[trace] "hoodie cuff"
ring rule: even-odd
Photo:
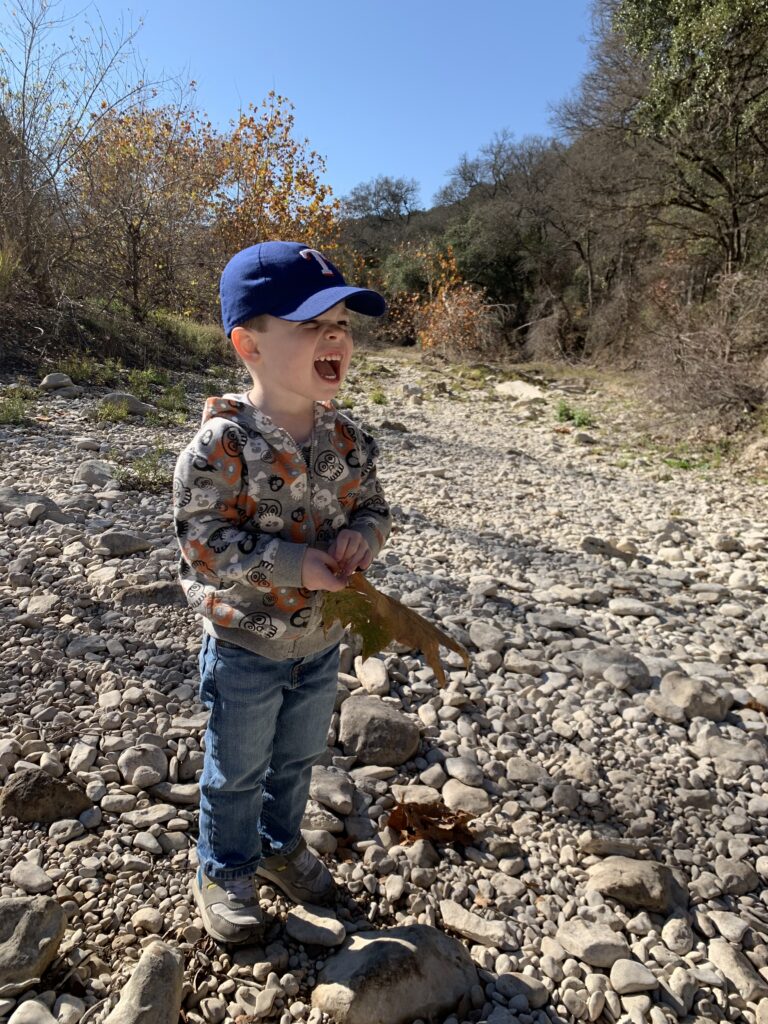
[[[298,588],[302,587],[302,566],[305,554],[309,545],[289,542],[280,542],[274,562],[272,581],[274,586]]]
[[[364,523],[359,525],[352,525],[348,527],[361,535],[368,544],[371,550],[374,559],[377,557],[383,545],[381,535],[371,526]]]

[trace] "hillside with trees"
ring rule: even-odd
[[[235,114],[226,129],[213,126],[195,102],[194,85],[148,82],[134,34],[99,27],[64,47],[50,0],[23,0],[6,18],[0,59],[0,346],[9,359],[39,360],[52,351],[94,348],[137,364],[167,361],[169,347],[182,338],[191,364],[223,358],[217,323],[217,272],[234,249],[268,237],[298,237],[332,252],[389,296],[391,311],[378,340],[437,350],[450,357],[595,361],[622,368],[654,368],[675,398],[738,416],[754,414],[764,402],[766,388],[768,143],[768,14],[761,0],[593,0],[591,62],[575,93],[553,109],[552,136],[517,139],[504,125],[477,153],[460,155],[438,194],[425,203],[416,180],[382,174],[335,198],[320,155],[295,133],[293,107],[284,96],[271,94]]]

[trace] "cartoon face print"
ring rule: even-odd
[[[202,446],[207,447],[210,445],[213,437],[213,432],[211,428],[209,428],[204,431],[200,437],[200,442]]]
[[[202,584],[195,582],[187,587],[186,594],[187,601],[190,607],[197,607],[204,601],[205,595],[205,589]]]
[[[337,532],[333,527],[333,521],[330,519],[325,519],[317,531],[316,536],[317,541],[322,544],[330,544],[335,538]]]
[[[290,619],[291,625],[297,628],[307,628],[311,614],[311,609],[307,608],[303,608],[293,613]]]
[[[243,617],[240,623],[240,628],[250,632],[256,633],[268,639],[272,639],[276,636],[278,631],[271,617],[265,613],[253,613]]]
[[[244,432],[233,423],[225,429],[222,435],[222,446],[226,454],[232,457],[236,457],[241,453],[245,446],[247,440]]]
[[[270,586],[270,579],[263,569],[259,566],[254,566],[247,572],[246,577],[250,585],[260,589],[268,589]]]
[[[292,511],[291,518],[294,522],[298,523],[303,522],[306,516],[306,511],[304,507],[300,507]]]
[[[297,500],[301,498],[306,493],[306,482],[305,477],[301,476],[292,481],[290,485],[290,494],[292,499]]]
[[[360,468],[360,462],[358,450],[353,448],[346,453],[346,462],[349,467],[353,469],[357,469]]]
[[[269,477],[269,486],[271,491],[275,492],[279,491],[284,486],[285,482],[279,475],[274,474]]]
[[[266,499],[260,502],[257,508],[256,515],[260,529],[266,532],[276,532],[282,528],[284,524],[282,516],[282,504],[276,500]]]
[[[330,451],[325,451],[320,453],[315,460],[313,468],[315,475],[330,481],[336,481],[344,474],[345,470],[344,464],[337,454]]]
[[[174,505],[180,508],[186,507],[191,502],[191,489],[182,483],[180,480],[176,479],[173,485],[173,499]]]
[[[316,508],[321,511],[325,511],[330,508],[333,501],[333,493],[328,489],[323,489],[316,492],[313,497],[313,503]]]
[[[221,554],[233,543],[238,539],[238,531],[229,526],[225,526],[218,529],[211,534],[207,542],[207,546],[217,554]]]

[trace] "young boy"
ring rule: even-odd
[[[274,885],[295,901],[327,905],[334,901],[334,881],[325,866],[307,848],[300,831],[313,765],[324,750],[336,693],[341,626],[326,635],[321,624],[322,591],[340,591],[351,572],[367,569],[385,541],[390,527],[389,510],[376,476],[376,442],[330,404],[346,375],[353,347],[348,310],[371,316],[383,315],[386,306],[379,293],[347,285],[339,270],[318,251],[297,243],[272,241],[236,253],[221,275],[220,292],[224,329],[253,379],[248,392],[206,400],[201,428],[179,458],[174,479],[174,520],[182,555],[180,576],[189,606],[203,616],[204,633],[200,657],[201,697],[210,710],[202,778],[197,871],[192,890],[208,934],[224,944],[257,941],[264,929],[256,892],[258,880]]]

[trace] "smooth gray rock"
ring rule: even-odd
[[[22,889],[29,895],[43,894],[50,891],[54,885],[52,880],[41,867],[23,858],[13,868],[10,873],[10,882]]]
[[[130,784],[146,789],[166,780],[168,769],[168,763],[165,754],[161,748],[151,743],[142,743],[127,748],[121,753],[118,759],[118,767],[125,781]]]
[[[768,997],[768,982],[756,970],[744,954],[723,938],[717,938],[710,941],[707,952],[707,957],[716,968],[722,973],[743,999],[750,1003]]]
[[[624,936],[603,924],[597,924],[577,918],[572,918],[559,927],[556,938],[565,951],[593,967],[610,968],[618,959],[627,959],[630,955],[629,946]]]
[[[56,391],[62,388],[74,387],[74,383],[69,375],[62,372],[53,372],[46,375],[38,386],[45,391]]]
[[[362,661],[358,671],[358,675],[362,688],[369,694],[380,696],[384,696],[389,694],[390,687],[387,669],[381,658],[370,657]]]
[[[730,693],[720,690],[708,679],[689,677],[679,672],[665,674],[661,681],[660,690],[661,695],[683,710],[688,719],[702,717],[716,722],[723,721],[734,702],[733,697]]]
[[[106,1019],[105,1024],[177,1024],[181,1004],[184,964],[182,955],[162,942],[156,941],[146,947],[130,979],[122,991],[119,1002]]]
[[[106,461],[95,459],[89,459],[82,462],[73,475],[73,482],[78,483],[85,483],[97,486],[102,487],[114,478],[115,471],[115,467]]]
[[[154,411],[156,411],[156,407],[150,404],[141,401],[131,394],[122,392],[111,392],[103,397],[100,404],[103,408],[112,405],[125,405],[129,414],[142,416]]]
[[[469,627],[469,635],[472,642],[479,650],[490,650],[501,651],[506,640],[506,636],[500,629],[488,622],[479,619],[472,622]]]
[[[587,890],[597,891],[621,903],[629,909],[645,910],[657,913],[669,913],[677,906],[685,902],[681,889],[669,868],[655,861],[644,861],[617,856],[605,860],[588,868]]]
[[[495,984],[497,991],[507,998],[511,999],[522,995],[527,1001],[529,1008],[534,1009],[542,1008],[549,1002],[550,994],[544,983],[537,978],[529,975],[517,972],[510,972],[501,975],[497,978]]]
[[[399,766],[415,755],[420,737],[418,726],[401,712],[373,696],[353,696],[341,705],[339,739],[345,754],[355,755],[360,763],[366,765]]]
[[[312,1006],[328,1014],[339,1024],[409,1024],[418,1019],[443,1019],[478,982],[476,969],[465,947],[457,940],[427,925],[412,925],[383,931],[360,932],[352,936],[341,951],[328,959],[318,978],[318,983],[312,994]]]
[[[114,529],[106,531],[95,538],[94,548],[106,548],[111,557],[119,557],[152,549],[152,541],[143,535],[123,530]]]
[[[0,792],[0,816],[12,816],[23,822],[54,822],[65,819],[76,818],[84,811],[94,806],[77,780],[69,778],[56,779],[44,770],[36,768],[25,768],[14,772],[8,778]]]
[[[312,770],[309,795],[320,804],[341,815],[349,815],[353,808],[355,786],[345,774],[322,766],[315,766]]]
[[[637,961],[623,958],[614,962],[610,971],[610,983],[613,990],[622,995],[653,990],[658,987],[658,980],[649,969]]]
[[[17,1006],[10,1018],[8,1020],[8,1024],[60,1024],[56,1017],[53,1016],[45,1004],[36,999],[30,999]]]
[[[440,900],[440,912],[446,927],[471,940],[482,945],[491,946],[500,946],[507,943],[507,931],[505,922],[500,920],[488,920],[467,910],[458,903],[452,900]]]
[[[442,798],[449,809],[456,811],[464,811],[475,816],[479,816],[491,808],[491,800],[489,795],[484,789],[466,785],[455,778],[451,778],[445,784],[442,790]]]
[[[289,937],[303,944],[333,947],[340,945],[346,939],[346,931],[344,925],[336,917],[331,910],[319,907],[297,905],[290,909],[286,918],[286,931]]]
[[[42,974],[55,958],[66,928],[66,916],[58,901],[51,897],[39,895],[31,897],[7,898],[0,899],[0,997],[15,996],[37,984]]]
[[[588,650],[582,662],[582,674],[586,681],[604,679],[619,689],[647,690],[651,684],[650,674],[645,663],[622,647],[606,646]]]

